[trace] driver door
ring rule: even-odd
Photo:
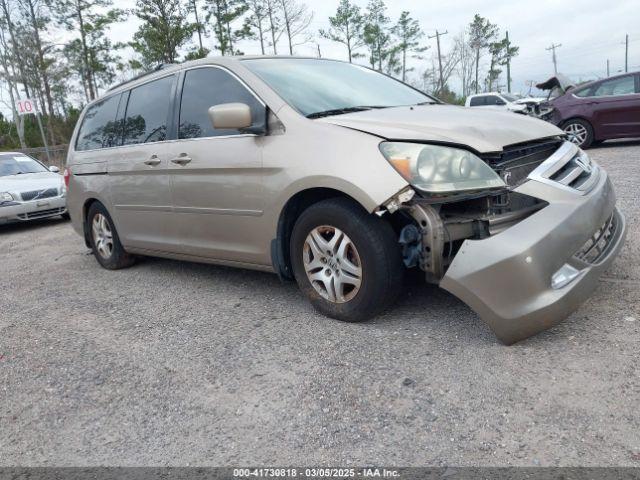
[[[228,103],[243,103],[250,106],[254,123],[259,123],[266,114],[266,107],[237,77],[223,67],[205,66],[185,71],[179,88],[178,105],[178,140],[168,144],[168,170],[171,187],[175,226],[180,243],[181,252],[188,255],[245,263],[264,263],[265,247],[257,244],[257,235],[252,234],[258,227],[263,207],[262,157],[263,137],[234,130],[217,130],[212,127],[207,110],[213,106]]]

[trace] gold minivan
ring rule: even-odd
[[[405,270],[422,269],[428,282],[440,285],[471,306],[504,343],[510,344],[548,328],[565,318],[585,300],[596,286],[599,274],[611,264],[624,242],[625,226],[607,173],[550,123],[522,115],[447,105],[399,81],[372,70],[340,61],[287,57],[227,57],[206,59],[162,68],[114,88],[85,108],[73,136],[67,160],[68,209],[75,227],[102,266],[110,270],[130,266],[138,254],[272,271],[284,279],[294,279],[319,312],[344,321],[365,321],[391,305],[402,290]]]

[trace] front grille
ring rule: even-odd
[[[491,154],[482,155],[483,160],[490,165],[510,188],[515,188],[524,182],[532,171],[533,171],[543,162],[556,152],[563,142],[562,140],[554,138],[504,147],[503,152],[498,152]]]
[[[64,214],[66,210],[65,206],[60,208],[51,209],[21,214],[17,215],[18,218],[22,220],[29,220],[48,217],[51,216]]]
[[[585,194],[591,190],[598,182],[601,177],[599,167],[596,163],[592,162],[586,154],[575,145],[569,142],[564,142],[542,165],[529,174],[529,178],[561,188]]]
[[[55,197],[59,195],[57,188],[49,188],[49,189],[29,191],[27,192],[22,192],[20,195],[23,201],[30,201],[38,199],[42,199]]]
[[[619,221],[614,212],[611,216],[594,234],[573,257],[588,264],[596,264],[608,254],[608,249],[616,235],[619,225]]]
[[[570,158],[564,165],[560,165],[558,169],[550,172],[547,176],[549,179],[571,188],[581,190],[590,179],[592,175],[593,166],[588,156],[582,154],[579,150],[575,155]]]

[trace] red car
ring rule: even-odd
[[[551,91],[548,103],[541,108],[541,118],[557,125],[565,131],[571,141],[583,149],[608,139],[640,137],[640,71],[615,76],[574,87],[564,76],[558,75],[537,86],[542,89]]]

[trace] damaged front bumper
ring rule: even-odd
[[[491,237],[479,240],[465,240],[441,281],[440,286],[455,295],[475,310],[504,344],[512,344],[558,324],[583,303],[597,286],[599,275],[609,267],[624,243],[626,228],[624,217],[615,206],[615,194],[606,172],[594,165],[593,179],[587,188],[575,189],[549,180],[548,176],[531,175],[529,180],[514,191],[539,199],[548,205],[518,223]]]

